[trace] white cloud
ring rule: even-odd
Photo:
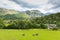
[[[19,10],[23,9],[21,6],[12,1],[6,0],[0,0],[0,7],[7,8],[8,9],[12,9]]]
[[[47,0],[21,0],[23,1],[30,4],[35,5],[40,5],[45,4],[49,1]]]
[[[38,8],[26,8],[26,10],[33,10],[31,9],[35,10],[39,10],[44,13],[51,12],[52,12],[50,9],[55,6],[56,5],[54,5],[50,3],[48,5],[48,0],[17,0],[19,3],[19,1],[23,1],[25,3],[33,5],[38,5]],[[25,9],[24,8],[24,10],[25,10]]]
[[[43,12],[43,13],[47,13],[47,12],[57,12],[60,11],[60,8],[57,8],[55,9],[54,7],[57,6],[51,3],[48,3],[48,0],[15,0],[18,1],[20,3],[21,1],[24,2],[24,3],[19,4],[17,2],[13,1],[12,0],[10,1],[10,0],[0,0],[0,7],[7,8],[7,9],[15,9],[15,10],[25,11],[25,10],[32,10],[33,8],[34,10],[40,10],[41,12]],[[37,5],[38,6],[37,8],[34,8],[34,6],[32,7],[32,5]],[[27,4],[31,6],[31,8],[29,8],[29,6],[27,6]],[[22,6],[22,4],[24,4],[25,7]],[[54,8],[54,9],[51,9],[51,8]],[[26,3],[26,5],[24,3]],[[27,6],[27,7],[26,7]]]
[[[53,7],[55,6],[51,4],[44,4],[46,5],[42,5],[40,8],[40,10],[44,13],[49,12],[47,11]]]
[[[53,13],[58,12],[60,12],[60,6],[59,8],[53,9],[51,9]]]

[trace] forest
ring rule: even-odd
[[[60,27],[60,13],[58,12],[53,14],[47,15],[46,15],[39,17],[35,17],[31,18],[25,17],[25,18],[23,17],[19,17],[19,18],[14,15],[9,14],[2,16],[0,16],[0,29],[47,29],[48,27],[48,26],[44,24],[55,24],[56,25],[55,29],[59,29]]]

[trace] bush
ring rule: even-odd
[[[57,24],[57,27],[60,28],[60,24]]]
[[[56,27],[51,30],[58,30],[58,28]]]
[[[43,24],[40,24],[41,29],[47,29],[47,26]]]
[[[4,24],[1,24],[0,22],[0,29],[3,29],[4,28]]]

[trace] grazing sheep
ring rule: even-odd
[[[37,32],[35,35],[38,36]]]
[[[22,34],[22,36],[25,36],[25,34]]]
[[[38,36],[38,33],[34,34],[31,36]]]
[[[34,36],[35,36],[35,34],[31,35]]]

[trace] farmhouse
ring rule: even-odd
[[[56,24],[46,24],[48,27],[48,29],[51,29],[56,28]]]

